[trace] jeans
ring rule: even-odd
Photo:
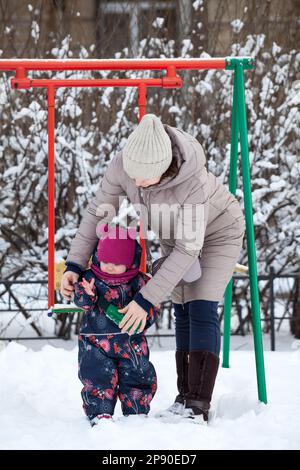
[[[173,303],[175,319],[176,349],[178,351],[185,351],[189,352],[195,350],[207,350],[219,356],[220,351],[220,326],[217,308],[218,308],[218,301],[194,300],[181,304]]]

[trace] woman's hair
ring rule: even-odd
[[[160,182],[166,178],[169,177],[171,177],[171,179],[177,175],[179,171],[178,165],[177,163],[177,159],[175,155],[174,154],[170,165],[167,169],[162,175],[160,179]]]

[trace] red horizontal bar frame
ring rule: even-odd
[[[219,69],[225,69],[226,62],[226,58],[206,58],[200,59],[188,58],[186,59],[109,59],[111,60],[100,59],[80,60],[76,59],[54,60],[22,59],[0,59],[0,70],[11,71],[15,71],[19,68],[35,71],[84,70],[94,71],[99,70],[165,70],[172,65],[178,70],[196,70]]]
[[[45,88],[53,85],[55,88],[62,87],[114,87],[137,87],[142,84],[146,85],[148,87],[177,88],[182,87],[182,79],[179,77],[172,78],[167,76],[160,79],[99,79],[101,80],[93,79],[77,79],[79,80],[63,79],[58,80],[56,79],[23,79],[14,78],[11,80],[12,88]]]

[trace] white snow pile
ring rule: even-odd
[[[300,350],[289,352],[269,352],[265,354],[268,397],[269,405],[260,404],[257,399],[254,352],[250,351],[235,351],[231,353],[231,369],[220,369],[216,384],[213,403],[214,417],[208,426],[196,425],[192,422],[165,423],[155,418],[155,413],[171,404],[176,394],[174,351],[155,351],[150,354],[158,375],[158,388],[148,419],[137,416],[124,418],[118,402],[113,422],[107,420],[92,429],[82,411],[80,393],[82,386],[77,376],[77,347],[70,351],[48,345],[36,352],[12,341],[0,354],[1,389],[0,394],[0,449],[102,449],[106,450],[125,449],[179,449],[300,449]]]

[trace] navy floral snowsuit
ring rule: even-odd
[[[145,332],[157,319],[160,310],[152,306],[147,309],[147,320],[145,329],[142,333],[130,335],[126,333],[121,333],[120,328],[105,315],[105,311],[98,305],[98,296],[103,295],[105,299],[114,304],[119,308],[125,307],[134,297],[150,278],[145,274],[140,272],[127,283],[115,285],[109,285],[94,275],[94,273],[89,269],[83,273],[83,277],[90,282],[93,277],[95,281],[95,297],[88,295],[80,284],[81,276],[75,285],[74,303],[85,310],[79,334],[79,370],[78,375],[84,386],[81,393],[85,413],[91,421],[98,415],[106,414],[113,415],[118,396],[120,398],[123,415],[140,414],[148,414],[151,401],[156,392],[157,386],[157,376],[153,365],[149,360],[149,352]],[[135,257],[133,267],[139,266],[141,253],[140,244],[136,241]],[[93,251],[92,262],[99,266],[96,250]]]

